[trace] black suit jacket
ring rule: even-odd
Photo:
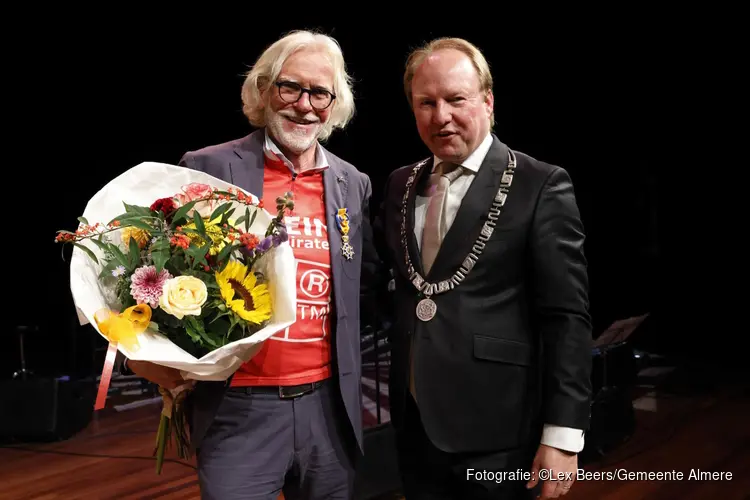
[[[517,165],[505,203],[492,234],[472,270],[458,286],[445,293],[432,296],[438,307],[436,316],[429,322],[418,321],[414,312],[421,295],[410,281],[401,241],[401,208],[405,187],[414,165],[399,168],[390,175],[377,228],[395,273],[395,325],[391,333],[392,361],[389,384],[392,422],[397,429],[402,425],[409,378],[409,354],[413,339],[416,394],[426,432],[437,447],[450,452],[477,451],[537,446],[544,423],[583,429],[588,427],[590,400],[591,327],[588,309],[588,279],[583,249],[584,233],[570,177],[565,170],[516,151]],[[424,276],[414,231],[414,196],[428,179],[433,160],[426,160],[408,195],[406,233],[410,258],[415,270],[433,284],[450,278],[467,257],[484,225],[508,164],[508,147],[493,136],[493,144],[468,191],[428,276]]]

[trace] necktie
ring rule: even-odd
[[[429,273],[431,267],[437,254],[443,239],[447,231],[447,225],[445,221],[445,208],[449,185],[463,173],[463,169],[458,165],[447,162],[440,163],[430,178],[428,193],[429,199],[421,247],[422,260],[425,274]],[[412,345],[410,364],[410,393],[416,402],[413,368],[413,347]]]
[[[421,246],[421,256],[425,274],[429,273],[431,267],[434,261],[447,230],[445,211],[446,201],[450,184],[463,173],[460,165],[447,162],[441,162],[430,177],[429,198]]]

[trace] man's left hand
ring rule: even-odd
[[[577,474],[577,454],[572,453],[548,446],[544,445],[540,445],[533,462],[531,471],[532,475],[531,479],[527,484],[528,489],[534,488],[539,480],[541,470],[544,481],[541,494],[539,498],[543,499],[558,498],[567,494],[570,490]]]

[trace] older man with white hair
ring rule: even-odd
[[[179,164],[219,177],[257,195],[272,211],[277,197],[291,191],[295,206],[286,219],[289,241],[297,259],[297,322],[265,343],[259,353],[243,365],[228,382],[199,382],[189,397],[191,443],[196,451],[203,499],[276,498],[282,490],[286,498],[351,499],[356,458],[362,451],[362,422],[360,375],[359,299],[363,265],[368,277],[377,265],[369,223],[370,178],[323,147],[321,143],[336,129],[343,129],[354,114],[354,100],[341,49],[335,40],[322,34],[298,30],[282,38],[266,49],[248,74],[242,89],[243,111],[256,130],[244,138],[186,153]],[[163,386],[172,387],[181,382],[178,372],[145,363],[130,361],[131,370]]]

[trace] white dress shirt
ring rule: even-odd
[[[493,142],[492,134],[488,134],[475,150],[461,165],[464,169],[463,174],[450,184],[446,198],[446,211],[444,215],[448,230],[452,224],[462,201]],[[584,445],[584,430],[545,424],[541,441],[542,444],[572,452],[580,452]],[[421,246],[422,235],[424,227],[427,207],[429,199],[418,194],[415,200],[414,232],[416,237],[417,245]],[[435,156],[433,160],[433,171],[443,160]]]
[[[284,162],[294,174],[295,169],[292,163],[280,149],[270,136],[267,129],[265,132],[264,149],[264,153],[272,157],[274,156]],[[326,170],[329,166],[329,162],[322,148],[316,145],[316,165],[310,170]]]

